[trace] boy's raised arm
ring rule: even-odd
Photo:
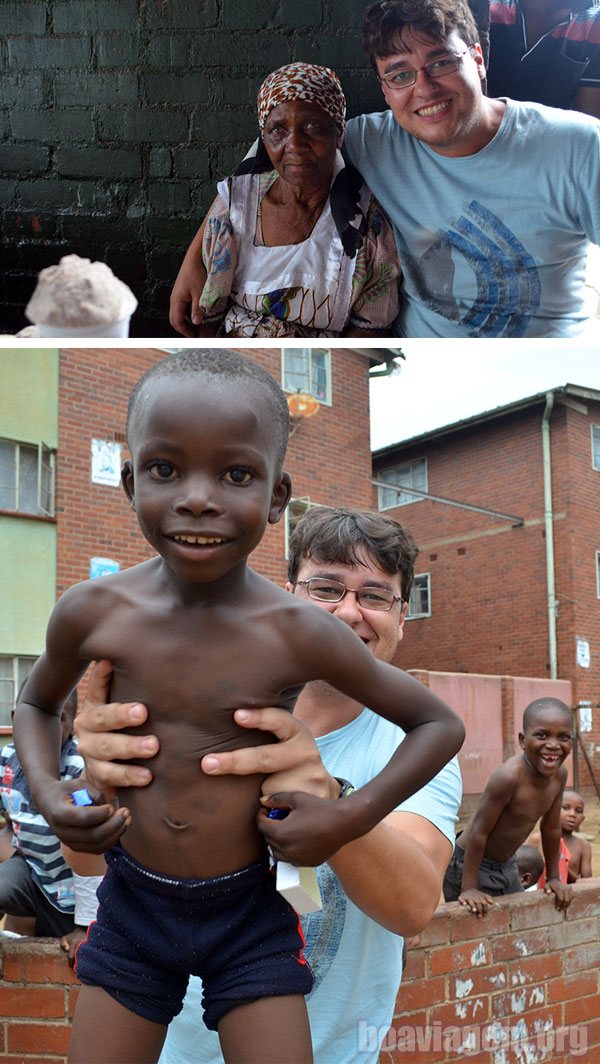
[[[328,802],[298,792],[281,803],[295,812],[280,822],[269,821],[277,838],[274,846],[268,826],[262,825],[269,833],[274,855],[297,864],[317,865],[326,860],[344,844],[367,833],[402,802],[430,781],[459,750],[464,740],[464,725],[456,713],[426,687],[403,671],[375,659],[348,628],[326,611],[311,611],[309,656],[315,679],[321,678],[345,694],[403,728],[407,735],[384,769],[370,782],[339,802]],[[276,807],[281,795],[273,795],[269,804]],[[306,634],[298,633],[301,654]]]

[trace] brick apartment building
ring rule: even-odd
[[[420,547],[416,582],[402,646],[402,660],[415,669],[571,680],[574,705],[579,704],[580,751],[576,762],[581,787],[592,783],[585,761],[586,752],[600,783],[600,391],[567,385],[380,449],[374,453],[375,506],[390,513],[410,529]],[[439,496],[476,508],[466,509],[440,501]],[[397,485],[407,489],[399,496]]]
[[[132,385],[149,366],[166,355],[162,349],[86,349],[3,350],[0,362],[0,671],[0,731],[8,729],[14,695],[43,647],[46,622],[56,599],[69,585],[99,573],[133,565],[152,555],[118,484],[118,470],[126,454],[124,433],[127,401]],[[290,394],[299,389],[315,393],[321,402],[317,413],[294,424],[285,465],[293,478],[293,500],[283,522],[269,527],[252,563],[262,573],[281,584],[285,579],[286,542],[290,524],[312,504],[346,504],[368,507],[371,503],[368,376],[369,366],[386,358],[384,349],[367,352],[361,349],[275,348],[240,350],[272,373]]]

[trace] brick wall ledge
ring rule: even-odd
[[[566,913],[557,912],[551,897],[540,891],[498,898],[485,918],[478,918],[457,902],[439,907],[416,947],[409,947],[403,983],[398,994],[394,1019],[379,1060],[388,1064],[415,1061],[430,1064],[469,1060],[478,1064],[537,1064],[542,1061],[565,1064],[580,1059],[600,1061],[600,877],[575,883],[573,901]],[[366,1020],[358,1034],[358,1062],[371,1034]]]
[[[573,901],[567,913],[558,913],[549,897],[540,891],[499,899],[485,918],[476,918],[457,903],[439,907],[417,946],[410,946],[404,980],[397,999],[395,1017],[381,1053],[381,1064],[444,1064],[455,1061],[495,1064],[552,1062],[556,1064],[573,1064],[573,1060],[600,1060],[600,878],[576,883]],[[77,993],[77,981],[57,940],[0,938],[0,1064],[65,1064],[72,1017]],[[365,1015],[358,1023],[356,1064],[368,1060],[379,1033]]]

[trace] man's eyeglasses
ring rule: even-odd
[[[419,71],[424,70],[429,78],[434,79],[441,78],[456,71],[459,67],[463,56],[472,51],[475,46],[471,46],[461,53],[449,53],[417,69],[409,68],[397,68],[388,72],[379,78],[390,90],[400,90],[410,87],[415,84]]]
[[[313,577],[306,580],[299,580],[294,583],[300,586],[305,586],[309,597],[318,601],[332,603],[337,603],[343,600],[348,591],[353,592],[356,596],[358,603],[362,608],[379,611],[389,611],[396,601],[403,602],[402,598],[386,588],[364,586],[358,589],[353,589],[338,581],[317,577]]]

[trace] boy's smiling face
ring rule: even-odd
[[[156,383],[131,429],[132,461],[124,465],[123,484],[135,510],[143,535],[180,577],[195,582],[210,582],[218,579],[245,561],[261,540],[267,524],[279,521],[291,494],[290,476],[279,471],[273,411],[263,389],[252,383],[199,376],[194,379],[173,377]]]
[[[572,750],[571,717],[558,707],[548,707],[537,711],[532,716],[525,732],[519,733],[519,742],[528,763],[536,774],[547,777],[555,773]]]

